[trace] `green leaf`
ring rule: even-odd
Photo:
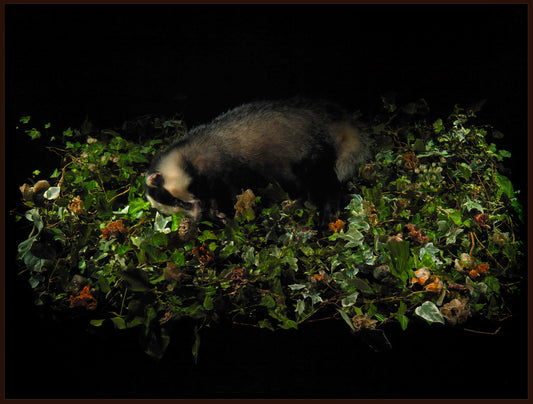
[[[300,315],[304,312],[305,308],[305,304],[304,300],[300,299],[297,302],[295,310],[298,314],[299,315]]]
[[[478,203],[474,201],[470,200],[470,199],[467,195],[467,201],[464,203],[463,204],[464,208],[465,206],[469,212],[473,209],[476,209],[482,213],[484,213],[484,210],[482,206]]]
[[[94,319],[90,321],[90,323],[92,326],[99,327],[104,323],[105,319]]]
[[[397,316],[397,320],[398,320],[402,329],[403,330],[405,331],[406,330],[408,326],[409,318],[406,316],[402,314]]]
[[[435,247],[433,243],[427,243],[424,247],[420,248],[419,255],[420,260],[423,261],[426,256],[426,255],[430,257],[433,264],[442,264],[442,261],[438,258],[438,254],[442,251],[436,247]]]
[[[409,241],[404,241],[396,242],[392,241],[387,243],[389,249],[392,262],[391,263],[391,273],[398,278],[404,283],[406,282],[409,276],[408,270],[409,266],[410,252],[410,245]]]
[[[272,309],[276,307],[276,303],[272,296],[270,295],[265,295],[261,300],[260,305],[265,307],[269,309]]]
[[[41,132],[34,128],[30,129],[32,130],[27,130],[26,132],[30,137],[33,141],[34,140],[41,137]]]
[[[442,119],[438,118],[433,124],[433,128],[436,134],[438,134],[445,130]]]
[[[263,319],[258,322],[259,327],[262,328],[266,328],[272,331],[274,331],[275,330],[271,323],[268,319]]]
[[[343,319],[349,326],[352,330],[354,333],[356,330],[351,319],[345,311],[341,309],[337,308],[337,310],[340,314]]]
[[[345,308],[350,307],[354,305],[356,302],[357,298],[359,294],[360,293],[356,292],[342,299],[341,303],[344,309]]]
[[[22,242],[18,245],[18,252],[17,259],[23,259],[30,251],[33,245],[37,239],[39,235],[35,235]]]
[[[488,286],[488,290],[497,294],[499,294],[500,290],[500,284],[497,278],[492,276],[487,276],[486,278],[485,276],[484,283]]]
[[[395,315],[395,317],[399,322],[402,329],[402,330],[406,330],[406,329],[408,325],[409,319],[405,314],[407,312],[407,308],[406,303],[402,301],[399,306],[398,310]]]
[[[114,317],[110,319],[116,329],[122,330],[127,328],[125,320],[121,317]],[[96,320],[99,321],[104,321],[102,320]]]
[[[504,150],[499,150],[499,153],[501,157],[506,158],[510,158],[511,156],[511,152]]]
[[[171,232],[171,229],[166,227],[168,224],[172,222],[172,217],[170,216],[167,217],[163,216],[158,212],[157,211],[156,216],[154,223],[154,230],[158,232],[161,232],[167,234]]]
[[[32,276],[32,277],[29,278],[30,287],[34,289],[39,285],[40,281],[39,279]]]
[[[45,191],[44,196],[46,199],[51,200],[57,199],[60,195],[60,193],[61,189],[58,187],[50,187]]]
[[[214,300],[212,295],[206,295],[204,299],[203,306],[206,310],[213,310],[214,306]]]
[[[499,187],[502,192],[509,198],[513,198],[514,196],[514,191],[513,186],[510,180],[506,177],[498,173],[495,173],[494,178],[494,180]]]
[[[415,314],[427,321],[430,324],[435,322],[443,324],[445,323],[444,319],[436,305],[430,301],[426,301],[420,306],[415,309]]]

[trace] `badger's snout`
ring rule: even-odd
[[[148,175],[145,181],[147,198],[153,207],[165,214],[169,215],[182,212],[197,220],[201,217],[202,207],[201,201],[193,197],[187,200],[183,200],[172,195],[165,187],[165,181],[163,176],[159,171]]]

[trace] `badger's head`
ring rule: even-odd
[[[146,177],[146,195],[152,206],[164,214],[169,215],[176,213],[183,212],[197,220],[201,217],[201,201],[188,191],[192,181],[192,177],[181,154],[177,149],[171,152],[161,156],[154,161]]]

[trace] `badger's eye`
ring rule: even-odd
[[[186,210],[192,210],[194,206],[193,205],[192,203],[187,202],[180,200],[182,199],[174,198],[174,205]]]
[[[147,193],[156,201],[164,205],[168,206],[179,207],[186,210],[191,210],[195,207],[192,203],[186,202],[180,199],[175,197],[169,193],[166,189],[161,186],[156,187],[148,186],[146,188]],[[150,183],[154,185],[154,182]]]

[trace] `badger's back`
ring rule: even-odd
[[[329,161],[336,171],[339,181],[345,181],[355,173],[355,167],[363,158],[366,150],[360,140],[360,135],[345,112],[333,104],[295,100],[278,102],[258,102],[244,105],[224,113],[208,124],[196,127],[189,134],[186,142],[182,143],[183,154],[189,156],[195,166],[210,170],[217,167],[220,161],[225,161],[229,158],[236,160],[244,166],[260,170],[265,170],[265,174],[293,175],[290,168],[301,163],[306,164],[310,161],[320,160]]]

